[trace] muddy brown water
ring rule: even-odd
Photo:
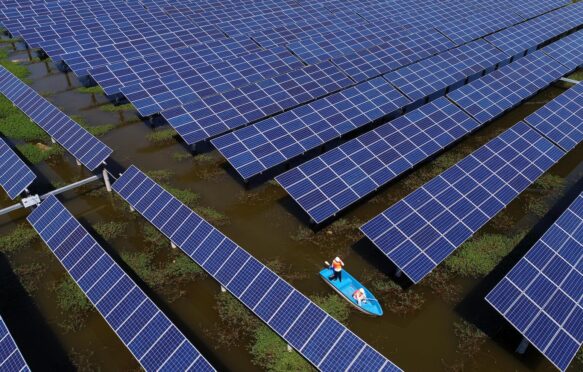
[[[112,113],[99,110],[100,105],[107,103],[104,97],[77,93],[77,79],[59,72],[49,64],[38,62],[30,65],[32,86],[40,93],[50,93],[48,99],[71,115],[81,115],[89,124],[116,124],[116,128],[100,138],[114,150],[113,159],[123,166],[136,165],[145,171],[165,169],[173,172],[172,186],[192,190],[200,195],[200,205],[210,207],[228,216],[230,223],[221,227],[222,231],[263,262],[278,260],[293,274],[292,284],[306,295],[326,295],[332,293],[317,275],[323,261],[340,253],[352,274],[359,278],[374,272],[386,281],[394,281],[389,271],[390,263],[357,233],[348,237],[329,235],[327,225],[318,231],[318,235],[327,234],[328,246],[324,247],[311,241],[293,239],[306,225],[306,217],[277,185],[266,183],[245,187],[216,152],[209,152],[199,161],[196,156],[178,162],[174,154],[189,154],[178,139],[159,145],[151,143],[146,136],[154,130],[139,120],[133,112]],[[490,275],[481,279],[454,278],[449,281],[461,288],[460,298],[455,301],[445,299],[423,283],[405,290],[418,292],[425,301],[420,309],[405,315],[396,315],[386,309],[383,318],[370,318],[352,310],[348,323],[349,328],[402,368],[413,371],[454,370],[462,365],[465,370],[548,371],[555,370],[548,361],[531,347],[522,357],[512,352],[520,340],[519,335],[496,315],[481,298],[521,255],[516,253]],[[40,241],[9,257],[0,255],[0,273],[14,284],[19,282],[12,268],[19,263],[41,262],[47,269],[37,289],[29,297],[21,286],[0,299],[2,311],[33,370],[65,370],[74,368],[74,364],[104,370],[136,370],[140,367],[98,313],[93,311],[82,330],[67,333],[58,324],[63,320],[50,287],[68,274]],[[227,347],[216,344],[217,333],[223,331],[214,299],[220,288],[211,278],[201,278],[183,285],[184,296],[173,302],[141,283],[144,288],[213,364],[224,370],[242,371],[259,370],[251,361],[249,350],[251,339]],[[447,151],[475,149],[565,90],[552,86]],[[65,193],[60,199],[87,226],[102,221],[119,221],[121,217],[114,205],[120,200],[107,194],[96,197],[77,190]],[[350,222],[366,221],[412,190],[406,185],[409,179],[431,170],[433,163],[427,163],[341,215]],[[35,172],[47,181],[66,184],[89,175],[83,168],[76,166],[72,158],[66,154],[62,159],[35,166]],[[476,354],[470,357],[459,352],[454,323],[465,318],[488,332],[489,336]],[[526,236],[532,240],[560,211],[560,204],[541,221],[524,210],[525,197],[521,196],[504,211],[515,227],[540,227]],[[567,178],[570,192],[583,177],[583,148],[578,147],[553,167],[549,173]],[[128,221],[127,236],[104,246],[113,255],[123,251],[138,252],[143,249],[139,225],[148,223],[140,217]],[[25,221],[27,212],[22,210],[0,218],[0,233],[4,234]],[[13,204],[1,193],[0,208]],[[45,184],[33,190],[46,193],[51,187]],[[574,361],[571,370],[580,370],[583,366]],[[483,231],[498,232],[491,223]],[[26,58],[26,53],[14,53],[13,58]],[[567,196],[557,202],[566,204]]]

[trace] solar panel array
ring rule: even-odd
[[[583,140],[583,83],[579,83],[551,101],[524,119],[524,121],[566,151],[570,151]]]
[[[321,371],[356,370],[375,370],[400,371],[400,369],[290,285],[268,268],[166,191],[133,165],[113,185],[113,189],[134,208],[246,306],[256,315]]]
[[[445,98],[440,98],[432,102],[393,120],[342,145],[277,177],[276,180],[309,215],[314,222],[320,223],[367,195],[371,193],[411,168],[477,128],[479,124]]]
[[[580,195],[534,245],[528,252],[494,288],[486,297],[486,300],[560,370],[565,371],[583,343],[583,308],[581,304],[583,293],[583,271],[581,267],[583,252],[583,194]]]
[[[93,170],[105,161],[112,152],[110,148],[96,138],[39,94],[3,67],[0,66],[0,92],[4,95],[25,114],[89,169]]]
[[[14,371],[25,372],[31,371],[30,370],[7,327],[1,316],[0,319],[0,370],[8,372]]]
[[[485,76],[446,95],[479,122],[484,123],[492,120],[536,93],[568,73],[569,69],[552,59],[541,51],[537,51],[528,55]]]
[[[365,125],[400,112],[410,101],[395,89],[384,79],[377,78],[349,88],[324,98],[264,120],[254,125],[237,130],[212,140],[213,144],[244,179],[248,179],[289,160]]]
[[[60,202],[55,196],[49,196],[26,218],[87,297],[146,371],[163,370],[187,370],[214,371],[214,369],[173,323],[168,318],[122,269]]]
[[[0,138],[0,184],[11,199],[15,199],[19,195],[35,180],[36,176],[31,170],[18,156],[2,138]]]
[[[362,226],[361,230],[393,263],[415,283],[419,282],[466,240],[484,225],[561,158],[565,153],[551,142],[524,123],[519,122],[453,166]]]
[[[567,67],[574,70],[579,67],[583,67],[583,48],[579,47],[583,44],[583,30],[581,30],[565,37],[546,46],[541,50],[551,57]]]
[[[223,94],[215,96],[164,111],[161,114],[183,139],[188,144],[197,143],[251,123],[292,108],[347,87],[353,84],[352,80],[329,61],[313,65]]]

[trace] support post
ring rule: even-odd
[[[56,140],[52,137],[51,138],[51,142],[54,144],[56,144]]]
[[[79,167],[80,166],[82,165],[80,161],[77,159],[76,158],[76,163]]]
[[[197,149],[197,144],[195,143],[193,144],[192,144],[189,146],[190,150],[192,153],[196,153]]]
[[[398,279],[399,278],[402,276],[402,271],[399,269],[397,269],[395,273],[395,275]]]
[[[130,212],[135,212],[135,210],[132,205],[129,205],[130,209]]]
[[[517,348],[516,351],[518,354],[523,354],[525,353],[528,346],[529,346],[529,342],[526,337],[523,337],[523,338]]]
[[[112,192],[111,184],[110,182],[109,175],[106,169],[104,168],[102,172],[103,176],[104,184],[105,182],[106,189],[108,192]]]
[[[222,286],[221,287],[221,292],[226,292],[226,288]]]
[[[292,346],[289,344],[287,344],[287,350],[288,352],[292,352],[293,350]]]
[[[577,80],[571,79],[563,77],[559,79],[561,80],[560,81],[572,84],[577,84],[580,82]]]
[[[172,241],[171,243],[171,247],[172,249],[176,249],[177,247]]]

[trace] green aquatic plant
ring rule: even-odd
[[[533,186],[534,189],[538,189],[547,191],[560,192],[564,191],[566,184],[566,180],[562,177],[547,173],[542,176],[536,180]]]
[[[165,130],[160,130],[154,131],[148,134],[146,137],[150,142],[157,144],[162,144],[169,143],[173,141],[176,134],[176,131],[173,129],[163,129]]]
[[[156,228],[149,224],[143,225],[142,234],[143,240],[147,247],[152,249],[157,250],[163,249],[169,246],[169,242],[167,238],[156,229]]]
[[[53,290],[57,304],[62,316],[62,320],[58,324],[66,331],[77,331],[83,328],[90,313],[93,309],[92,305],[85,295],[71,278],[67,276],[54,287]]]
[[[96,223],[93,227],[97,234],[107,241],[110,241],[122,237],[126,236],[127,223],[121,222],[111,221],[109,222],[100,222]]]
[[[113,124],[106,124],[102,125],[83,125],[83,126],[88,132],[94,136],[99,137],[104,135],[115,129],[115,125]]]
[[[265,325],[260,325],[253,334],[254,342],[250,350],[253,363],[264,370],[273,372],[294,371],[315,371],[315,369],[300,355],[295,351],[287,351],[287,345],[284,340]]]
[[[47,146],[41,143],[33,144],[26,143],[16,146],[18,150],[22,155],[26,159],[32,164],[38,164],[42,162],[50,159],[56,156],[62,155],[64,153],[64,149],[57,145]]]
[[[310,296],[311,300],[318,305],[323,309],[330,315],[340,322],[346,324],[348,320],[350,313],[350,306],[347,301],[335,294],[328,295],[318,295]]]
[[[185,204],[193,208],[197,206],[197,202],[200,200],[200,196],[196,193],[190,190],[183,189],[177,188],[167,185],[163,185],[164,188],[175,197]]]
[[[24,81],[30,76],[30,72],[27,67],[12,61],[9,58],[9,51],[5,48],[0,48],[0,65],[7,69],[10,72],[20,79]]]
[[[133,104],[129,103],[121,105],[107,104],[106,104],[99,107],[99,110],[106,112],[116,112],[129,111],[133,111],[134,109]]]
[[[155,170],[147,171],[146,174],[155,181],[159,183],[166,183],[171,181],[173,176],[174,176],[174,172],[170,170],[163,169],[161,170]]]
[[[11,254],[15,253],[28,246],[39,238],[38,234],[32,228],[27,225],[23,224],[19,224],[12,230],[7,234],[0,236],[0,251],[4,254]]]
[[[103,89],[98,85],[94,85],[96,86],[88,87],[80,87],[75,90],[79,93],[86,94],[100,94],[104,93]]]
[[[215,226],[223,226],[229,224],[230,220],[227,216],[220,212],[212,208],[208,207],[201,206],[197,206],[192,209],[203,218]]]
[[[46,264],[41,263],[32,262],[34,263],[29,263],[17,265],[14,269],[14,271],[21,285],[25,288],[26,292],[30,294],[36,291],[39,287],[39,283],[43,280],[46,270]]]
[[[473,324],[472,324],[462,319],[454,322],[454,332],[458,339],[458,344],[457,346],[458,352],[466,357],[470,357],[476,354],[487,339],[487,335]]]
[[[191,159],[192,157],[191,153],[179,151],[181,152],[174,152],[172,156],[174,160],[178,162],[182,162],[188,159]]]

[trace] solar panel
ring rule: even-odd
[[[76,283],[145,370],[151,371],[163,369],[172,370],[189,370],[214,371],[214,369],[180,331],[124,271],[60,202],[55,196],[50,196],[35,209],[27,218],[30,223]]]
[[[571,3],[572,2],[569,0],[519,0],[517,1],[513,1],[513,7],[522,15],[527,18],[531,18],[563,6]]]
[[[363,225],[360,230],[404,273],[415,283],[419,282],[456,249],[506,206],[562,157],[565,153],[524,123],[519,122],[450,168]]]
[[[580,47],[583,45],[583,30],[581,30],[552,43],[541,49],[545,53],[562,64],[573,70],[577,69],[579,67],[583,67],[583,48]]]
[[[7,372],[12,371],[29,372],[30,370],[7,327],[1,316],[0,318],[0,369]]]
[[[211,64],[197,68],[189,68],[121,88],[121,92],[136,108],[141,115],[148,116],[167,109],[233,90],[260,81],[301,68],[303,64],[285,48],[274,48]]]
[[[524,119],[524,121],[566,151],[570,151],[583,140],[583,83],[579,83],[551,101]]]
[[[212,140],[213,144],[245,180],[253,176],[272,168],[304,153],[374,121],[398,114],[410,101],[381,78],[376,78],[294,109],[264,120],[254,125],[245,127]]]
[[[537,51],[515,61],[471,83],[451,92],[447,96],[482,124],[497,117],[533,95],[568,73],[568,69],[542,52]]]
[[[248,308],[317,368],[322,371],[355,370],[375,370],[400,371],[400,369],[285,281],[239,246],[175,198],[138,169],[132,165],[113,185],[113,189],[134,208]]]
[[[499,63],[508,60],[508,56],[483,40],[478,40],[441,53],[385,75],[384,77],[414,102],[423,102],[427,97],[432,98],[444,95],[446,91],[454,89],[464,84],[470,78],[476,78],[484,73],[493,71]]]
[[[0,184],[12,200],[18,196],[33,182],[36,177],[34,173],[30,169],[18,156],[2,138],[0,138]]]
[[[215,96],[164,111],[161,114],[188,144],[193,144],[216,136],[310,101],[350,86],[353,82],[348,77],[329,61],[310,66],[226,93],[221,95]]]
[[[494,288],[485,298],[488,302],[561,371],[565,371],[583,343],[583,308],[581,304],[583,276],[581,268],[583,251],[583,194],[580,195],[534,245],[528,252]]]
[[[300,206],[307,212],[314,222],[320,223],[384,185],[478,127],[478,123],[445,98],[442,97],[337,147],[320,156],[276,177],[277,181]]]
[[[164,51],[149,55],[143,58],[136,58],[94,68],[88,71],[91,76],[103,89],[105,93],[109,95],[120,94],[122,87],[151,79],[157,76],[161,76],[186,69],[207,66],[212,63],[231,59],[260,51],[259,47],[254,41],[247,37],[240,37],[231,39],[199,44],[188,47]]]
[[[442,34],[436,30],[425,30],[401,36],[387,43],[380,44],[376,46],[347,55],[332,59],[332,62],[341,68],[355,81],[360,82],[373,78],[397,69],[403,66],[419,61],[432,55],[455,47],[455,44]]]
[[[514,26],[485,37],[486,40],[509,55],[523,55],[526,50],[533,50],[537,48],[532,45],[538,46],[551,39],[580,26],[583,22],[583,3],[576,3]]]
[[[112,150],[65,114],[3,67],[0,66],[0,92],[4,95],[17,107],[84,165],[90,170],[94,170],[108,158]]]

